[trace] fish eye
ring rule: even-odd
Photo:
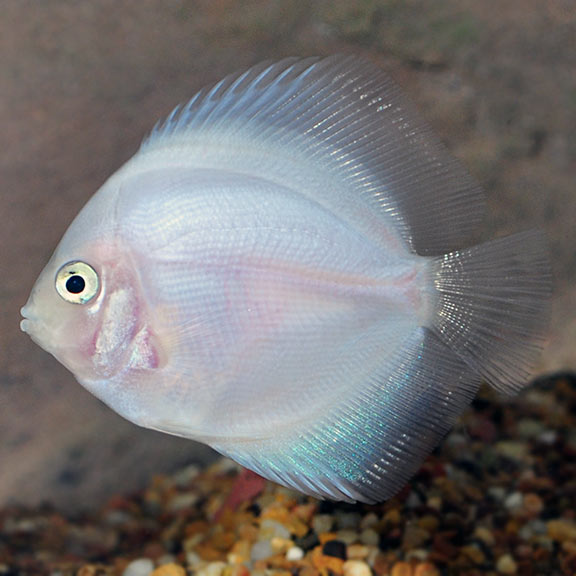
[[[94,269],[86,263],[81,261],[72,261],[64,265],[57,271],[55,284],[58,294],[66,301],[75,304],[85,304],[92,300],[98,293],[100,284],[98,275]]]

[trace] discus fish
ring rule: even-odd
[[[267,478],[313,496],[348,501],[376,502],[391,497],[406,483],[472,399],[483,379],[503,393],[515,393],[525,384],[543,344],[551,282],[547,252],[540,232],[526,232],[470,247],[484,213],[483,190],[433,134],[389,77],[369,62],[350,55],[320,59],[290,59],[258,65],[204,89],[155,128],[136,154],[98,190],[71,224],[36,283],[23,310],[22,329],[67,367],[82,385],[124,417],[139,425],[203,442]]]

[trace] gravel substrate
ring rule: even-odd
[[[224,459],[205,471],[192,466],[170,477],[157,476],[146,490],[131,497],[117,497],[100,510],[80,518],[70,518],[50,508],[0,510],[0,576],[32,575],[125,576],[410,576],[505,574],[528,576],[576,575],[576,374],[563,374],[540,379],[516,399],[507,402],[484,391],[438,451],[432,455],[412,482],[395,499],[377,506],[357,506],[320,502],[268,483],[262,493],[251,496],[233,510],[224,506],[237,476],[239,467]]]

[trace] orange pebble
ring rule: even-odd
[[[413,572],[414,576],[440,576],[440,573],[437,567],[432,564],[428,562],[423,562],[416,565]]]
[[[186,572],[183,567],[174,563],[168,563],[170,564],[165,564],[157,568],[152,572],[150,576],[186,576]]]
[[[319,576],[319,572],[312,566],[308,565],[304,565],[300,571],[300,576]]]
[[[245,522],[240,524],[237,528],[237,533],[240,538],[245,540],[252,541],[256,541],[258,537],[259,531],[259,527],[249,522]]]
[[[100,567],[99,567],[95,565],[84,565],[77,571],[77,576],[97,576],[100,571]]]
[[[524,511],[530,515],[534,516],[538,516],[542,511],[544,507],[544,503],[541,497],[534,493],[526,493],[523,498],[523,505]]]
[[[204,560],[210,562],[219,561],[223,559],[223,553],[212,546],[205,544],[200,544],[195,548],[195,552]]]
[[[185,530],[185,536],[191,536],[197,534],[207,534],[209,526],[207,522],[203,521],[195,521],[186,525]]]
[[[247,540],[239,540],[234,543],[229,552],[227,558],[229,563],[234,564],[238,564],[243,562],[247,562],[250,560],[251,546],[251,542]]]
[[[376,576],[389,576],[390,570],[391,560],[382,553],[378,552],[374,559],[373,566],[373,570]]]
[[[223,551],[228,551],[232,547],[236,540],[236,535],[232,532],[216,532],[210,539],[209,544],[218,550]]]
[[[321,545],[324,545],[326,542],[331,541],[337,539],[337,535],[335,533],[329,532],[325,532],[327,533],[320,533],[318,536],[319,541]]]
[[[323,555],[321,546],[317,546],[313,551],[311,555],[311,560],[313,565],[321,574],[326,575],[329,571],[338,576],[343,574],[343,570],[344,560],[335,557]]]
[[[414,572],[413,568],[411,564],[407,562],[396,562],[393,566],[391,572],[391,576],[414,576]]]
[[[307,504],[302,504],[295,507],[292,512],[294,516],[306,523],[309,523],[314,515],[318,507],[317,503],[311,503]]]
[[[265,518],[274,520],[285,526],[289,531],[297,537],[303,537],[309,530],[308,525],[293,514],[293,511],[280,504],[280,502],[277,502],[262,511],[261,519]]]
[[[229,565],[224,568],[222,572],[222,576],[250,576],[250,572],[246,566],[241,564],[236,564],[234,565]]]

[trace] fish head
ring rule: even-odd
[[[21,328],[39,345],[54,356],[80,380],[89,380],[107,377],[121,369],[123,354],[128,347],[136,329],[138,308],[132,274],[127,269],[123,258],[118,257],[108,258],[104,257],[102,246],[94,246],[87,249],[77,249],[70,255],[67,250],[57,250],[40,275],[22,312]]]
[[[62,259],[56,252],[39,276],[25,305],[21,310],[23,318],[20,325],[22,330],[28,334],[40,347],[52,354],[73,372],[85,374],[87,361],[86,354],[89,344],[93,340],[96,329],[96,310],[101,307],[101,298],[98,273],[94,267],[77,257],[72,260]],[[83,290],[85,301],[80,301],[81,293],[69,295],[78,299],[78,303],[65,300],[57,288],[57,283],[66,290],[66,283],[57,279],[65,274],[66,264],[70,273],[69,285],[76,293],[77,289],[71,286],[75,281],[78,286],[82,279],[87,283],[87,271],[93,272],[89,288]],[[92,298],[86,298],[89,290],[97,290]],[[77,268],[75,273],[73,263],[82,268],[81,273]]]
[[[138,273],[127,244],[122,241],[115,225],[114,210],[114,194],[105,193],[96,195],[74,220],[36,282],[27,303],[22,309],[21,329],[71,371],[82,384],[90,388],[92,383],[108,380],[128,369],[159,364],[157,349],[151,350]]]

